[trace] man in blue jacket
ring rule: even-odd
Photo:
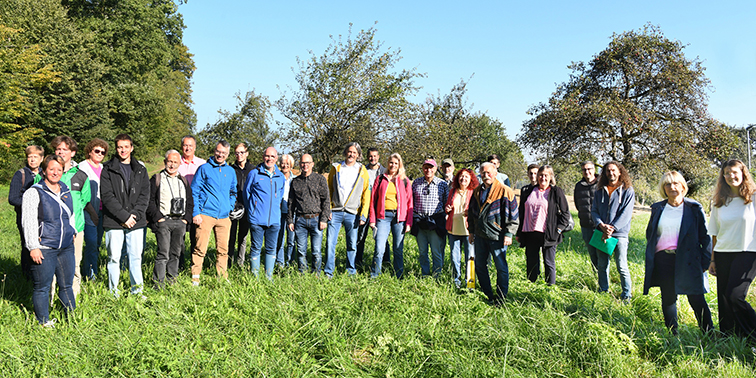
[[[251,271],[257,276],[260,265],[260,253],[264,240],[265,248],[265,269],[268,279],[272,278],[277,251],[278,235],[281,225],[281,205],[285,182],[283,174],[276,165],[278,157],[276,149],[269,146],[265,151],[263,157],[263,162],[249,172],[247,177],[244,195],[251,235],[250,258]]]
[[[235,170],[226,162],[230,149],[230,144],[224,140],[220,140],[217,144],[212,158],[198,168],[191,184],[191,189],[194,202],[193,222],[196,226],[196,241],[192,256],[192,285],[198,286],[211,231],[215,234],[217,254],[216,269],[219,276],[227,278],[228,247],[231,222],[228,214],[234,209],[237,193],[237,182]]]
[[[596,228],[603,233],[603,239],[605,240],[611,237],[617,238],[618,241],[613,254],[620,277],[622,290],[620,298],[625,301],[629,301],[632,295],[631,291],[632,283],[627,261],[628,240],[634,203],[634,190],[628,172],[620,162],[611,161],[605,164],[600,176],[597,189],[594,194],[591,211],[591,216]],[[609,290],[609,255],[602,252],[598,254],[598,277],[599,289],[602,293]]]

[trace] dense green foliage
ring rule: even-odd
[[[41,54],[38,70],[47,69],[57,73],[56,79],[25,88],[22,111],[3,121],[27,130],[42,130],[23,143],[33,142],[44,146],[56,135],[67,134],[83,145],[95,136],[109,141],[122,132],[130,133],[138,147],[135,152],[139,158],[144,159],[162,151],[168,146],[177,146],[179,139],[194,127],[195,117],[191,105],[190,80],[194,70],[194,64],[182,39],[184,24],[173,0],[6,0],[0,3],[0,25],[15,28],[14,45],[32,47]],[[20,165],[24,146],[13,146],[13,160],[0,162],[3,168],[11,173]],[[24,73],[22,55],[2,63],[16,68],[16,72]],[[8,172],[1,171],[0,182],[6,180]],[[6,130],[0,130],[0,138],[8,138]]]
[[[521,146],[539,154],[544,162],[554,163],[558,161],[573,164],[585,158],[592,158],[599,161],[619,160],[639,179],[654,181],[660,172],[669,169],[679,170],[692,184],[691,189],[695,192],[699,186],[707,187],[713,180],[712,165],[734,156],[739,140],[731,128],[712,118],[707,109],[708,91],[710,83],[699,60],[685,57],[683,43],[666,38],[658,28],[647,24],[644,28],[613,35],[608,47],[594,56],[590,61],[573,63],[568,67],[573,71],[568,81],[559,85],[548,101],[532,107],[528,113],[533,117],[525,122],[517,139]]]
[[[201,156],[211,156],[219,140],[223,139],[229,142],[233,149],[240,143],[245,143],[249,152],[250,159],[255,163],[267,147],[276,145],[278,134],[270,129],[272,118],[270,111],[271,104],[267,97],[250,91],[242,98],[240,93],[236,94],[237,103],[235,112],[232,113],[226,110],[219,110],[220,119],[215,123],[204,128],[196,136],[198,145],[196,155]]]
[[[7,187],[0,196],[0,329],[0,371],[9,376],[327,376],[538,377],[549,376],[672,377],[752,377],[756,361],[745,339],[701,335],[687,302],[680,298],[680,336],[674,337],[663,328],[658,288],[642,297],[640,284],[643,272],[643,232],[648,215],[634,217],[629,259],[635,294],[632,304],[623,304],[615,297],[619,290],[618,276],[612,267],[612,294],[600,294],[578,231],[569,232],[557,252],[557,285],[549,289],[541,280],[534,285],[525,279],[524,250],[514,246],[508,253],[511,277],[509,297],[501,308],[487,305],[478,291],[463,294],[451,288],[448,266],[440,281],[418,278],[417,248],[411,236],[406,243],[407,278],[400,281],[386,274],[373,281],[365,275],[349,277],[342,273],[330,280],[286,270],[275,276],[273,283],[232,267],[229,282],[213,279],[214,261],[207,261],[202,287],[191,288],[189,273],[183,273],[178,283],[162,292],[146,290],[146,301],[127,296],[117,300],[108,294],[105,276],[85,284],[74,316],[47,330],[37,325],[32,310],[29,284],[21,279],[14,216],[5,198]],[[155,255],[155,239],[149,232],[144,271],[149,278]],[[344,272],[343,236],[338,247],[338,272]],[[716,296],[711,292],[707,297],[716,320]],[[127,285],[128,277],[122,274],[122,285]],[[62,317],[59,307],[51,315]]]

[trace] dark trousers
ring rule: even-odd
[[[745,299],[751,283],[756,275],[756,252],[714,252],[715,265],[717,276],[717,284],[719,311],[719,321],[720,331],[727,334],[735,334],[756,340],[756,312]]]
[[[675,267],[676,255],[663,252],[657,252],[654,257],[654,268],[652,282],[658,283],[661,291],[662,311],[664,317],[665,325],[673,334],[677,334],[678,323],[677,310],[677,293],[675,287]],[[691,294],[687,296],[690,305],[693,310],[699,326],[704,333],[714,328],[711,313],[703,294]]]
[[[164,221],[158,222],[155,227],[155,233],[157,245],[157,252],[153,274],[153,279],[159,288],[163,288],[167,276],[169,283],[173,283],[178,275],[178,266],[180,257],[183,253],[184,249],[184,242],[186,231],[186,224],[181,220],[167,219]]]
[[[487,239],[477,235],[474,240],[475,256],[475,271],[481,291],[486,295],[489,300],[505,299],[508,293],[509,275],[508,264],[506,258],[507,246],[504,246],[503,239],[497,241]],[[492,289],[487,264],[490,255],[494,261],[497,275],[496,290],[495,294]]]
[[[26,247],[25,239],[24,234],[21,223],[21,214],[18,210],[16,221],[18,230],[20,235],[21,247],[21,258],[20,260],[22,273],[24,277],[28,280],[32,279],[31,272],[31,267],[33,263],[30,256],[30,251]]]
[[[540,232],[523,232],[520,238],[524,238],[525,245],[527,278],[532,282],[535,282],[540,274],[540,259],[539,254],[542,250],[544,267],[545,281],[548,285],[554,285],[556,277],[556,269],[555,260],[556,246],[544,246],[544,233]]]
[[[238,266],[243,268],[246,254],[247,237],[250,230],[250,224],[246,214],[241,219],[231,221],[231,225],[228,250],[229,256],[229,261],[233,262],[235,261]]]
[[[32,301],[34,306],[35,316],[40,324],[46,323],[49,319],[50,293],[53,277],[56,278],[59,289],[58,295],[65,308],[66,312],[71,311],[75,308],[75,299],[72,288],[75,268],[75,249],[72,242],[69,246],[61,249],[40,249],[44,257],[40,264],[32,263],[31,268],[31,275],[33,280],[34,290],[32,296]]]
[[[370,228],[368,221],[364,225],[360,225],[358,229],[358,234],[356,251],[355,264],[357,271],[362,271],[364,266],[364,254],[365,244]],[[390,266],[391,264],[391,251],[392,251],[390,243],[387,240],[385,251],[382,260],[382,264]]]
[[[186,263],[187,259],[188,259],[191,264],[191,257],[196,245],[196,224],[192,223],[187,226],[188,230],[190,239],[190,247],[184,252],[180,254],[179,259],[179,270],[184,270],[186,267]]]

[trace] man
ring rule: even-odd
[[[118,287],[120,275],[120,268],[119,264],[123,246],[125,241],[129,264],[129,270],[132,294],[141,296],[143,281],[141,266],[145,234],[143,229],[147,226],[146,212],[150,195],[149,179],[146,168],[136,160],[131,157],[134,149],[132,138],[127,134],[120,134],[115,138],[117,155],[104,164],[101,176],[101,201],[103,208],[103,227],[105,231],[105,240],[109,258],[107,265],[110,291],[117,297],[119,296]]]
[[[287,218],[287,223],[290,231],[294,231],[297,247],[299,271],[304,272],[307,267],[307,240],[309,235],[312,248],[313,262],[313,270],[319,275],[321,268],[321,256],[322,232],[326,227],[327,223],[331,216],[330,199],[328,185],[326,178],[319,174],[313,174],[313,158],[308,154],[303,154],[300,160],[300,174],[291,181],[288,200],[289,211]]]
[[[235,260],[238,266],[243,268],[245,259],[246,249],[246,243],[250,225],[247,217],[245,213],[245,205],[242,194],[246,185],[247,176],[254,166],[248,159],[249,152],[245,144],[240,142],[235,148],[235,162],[232,166],[236,172],[237,182],[237,203],[231,217],[231,228],[229,242],[229,260],[233,262]],[[236,213],[241,213],[240,217],[236,219]]]
[[[448,158],[442,160],[441,169],[440,167],[440,172],[442,179],[446,182],[447,186],[451,188],[452,183],[454,176],[454,170],[455,168],[453,160]]]
[[[195,156],[196,144],[196,139],[190,135],[185,135],[181,141],[181,149],[182,151],[181,164],[178,171],[187,181],[191,185],[194,177],[199,167],[207,162],[203,159]],[[196,225],[192,223],[187,226],[190,234],[190,248],[188,252],[190,256],[195,247],[196,233]],[[182,252],[179,262],[179,269],[183,270],[186,264],[185,261],[185,256]]]
[[[264,240],[265,248],[265,271],[268,279],[272,279],[273,269],[274,269],[278,244],[278,235],[281,225],[281,204],[283,196],[285,181],[284,177],[276,164],[278,157],[276,149],[268,146],[263,155],[263,162],[250,172],[246,180],[246,186],[244,195],[251,235],[250,252],[250,263],[252,272],[257,276],[260,265],[260,253]]]
[[[469,204],[468,218],[469,242],[475,246],[475,270],[481,289],[493,305],[499,304],[508,294],[509,271],[506,256],[507,248],[512,242],[512,238],[516,233],[519,224],[518,205],[513,190],[496,179],[497,170],[494,164],[484,162],[481,166],[482,184],[474,190]],[[491,286],[487,263],[490,255],[493,257],[497,273],[497,289],[495,294]]]
[[[379,162],[380,156],[378,151],[375,147],[368,148],[368,163],[366,166],[369,178],[369,187],[371,191],[376,178],[384,173],[386,169]],[[363,265],[365,243],[368,235],[369,226],[367,223],[360,226],[358,230],[357,250],[355,259],[356,269],[361,272]],[[390,252],[391,252],[388,242],[387,247],[384,257],[383,264],[387,264],[387,259],[390,266]]]
[[[595,167],[592,161],[586,161],[580,164],[583,178],[575,184],[574,193],[574,202],[578,212],[582,235],[584,241],[590,257],[593,268],[598,270],[598,256],[596,248],[590,245],[589,242],[592,236],[595,226],[592,219],[591,214],[592,203],[598,180],[595,175]]]
[[[496,169],[496,179],[503,184],[511,188],[511,184],[509,179],[507,175],[498,171],[500,164],[501,160],[498,154],[493,154],[488,156],[487,161],[492,164],[493,164]]]
[[[344,226],[346,237],[347,261],[347,273],[351,275],[357,274],[355,264],[358,227],[366,224],[369,210],[370,192],[369,175],[366,168],[356,161],[361,157],[361,146],[355,142],[350,142],[345,146],[344,151],[345,160],[332,166],[328,178],[328,183],[331,202],[331,216],[329,220],[327,235],[327,247],[325,273],[327,277],[332,277],[335,269],[335,256],[337,240],[340,229]]]
[[[629,176],[622,163],[611,161],[605,164],[599,179],[591,207],[591,214],[592,220],[598,230],[602,232],[604,241],[611,237],[617,238],[617,244],[614,250],[613,254],[620,277],[622,290],[620,299],[628,303],[632,295],[631,291],[632,283],[627,261],[628,238],[634,204],[634,190]],[[599,291],[604,292],[608,291],[609,286],[609,256],[604,253],[597,253]]]
[[[150,200],[147,210],[147,216],[157,241],[157,252],[153,274],[153,280],[158,290],[165,286],[166,276],[169,284],[174,283],[178,275],[178,265],[180,256],[183,252],[186,227],[192,220],[191,209],[193,209],[193,200],[190,186],[187,179],[179,174],[178,169],[181,163],[181,154],[175,150],[169,150],[166,154],[164,159],[165,169],[154,175],[150,180]]]
[[[414,206],[413,213],[413,223],[411,232],[416,238],[419,251],[419,260],[423,277],[432,274],[428,255],[429,246],[432,254],[432,273],[434,277],[438,277],[443,269],[446,232],[445,223],[446,225],[444,206],[449,194],[449,189],[446,182],[436,176],[437,164],[434,159],[426,159],[422,166],[423,176],[413,181],[412,186]]]
[[[196,227],[195,245],[193,250],[191,272],[193,286],[199,286],[201,273],[208,245],[211,231],[215,236],[217,254],[216,269],[218,276],[228,279],[227,268],[229,236],[231,222],[229,218],[230,212],[234,209],[237,196],[237,182],[235,170],[225,163],[230,151],[230,144],[224,140],[220,140],[215,147],[214,156],[198,168],[191,185],[191,189],[194,201],[193,222]]]
[[[21,247],[21,265],[22,273],[29,281],[31,278],[31,268],[32,260],[30,256],[30,252],[26,247],[26,243],[21,221],[22,217],[22,209],[23,195],[34,183],[35,177],[40,171],[40,166],[44,157],[44,152],[41,146],[35,145],[31,145],[25,148],[26,160],[26,166],[15,172],[11,180],[8,196],[8,203],[13,206],[16,213],[16,223],[20,235]]]
[[[74,240],[75,262],[74,278],[72,288],[75,297],[77,297],[81,290],[81,271],[80,267],[83,255],[83,248],[85,220],[84,213],[85,208],[92,219],[97,219],[98,215],[94,208],[90,203],[91,199],[91,191],[89,179],[86,173],[79,170],[76,163],[73,158],[78,150],[77,143],[70,137],[64,135],[55,137],[51,142],[51,148],[56,152],[54,153],[65,161],[64,172],[60,180],[68,186],[71,192],[73,205],[73,211],[75,223],[76,236]],[[39,175],[35,179],[35,183],[43,178]],[[53,290],[57,282],[53,279]]]

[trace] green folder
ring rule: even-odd
[[[603,239],[602,241],[603,233],[596,229],[594,231],[589,243],[590,245],[603,252],[611,256],[618,242],[618,238],[610,237],[604,241]]]

